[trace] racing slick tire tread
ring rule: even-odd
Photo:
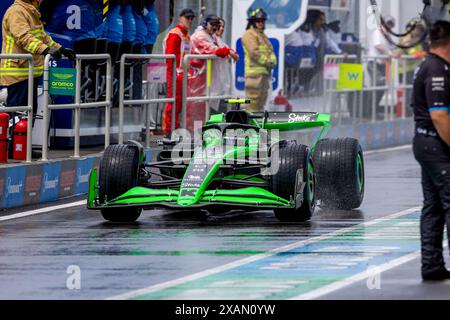
[[[336,139],[325,139],[318,142],[314,151],[313,160],[316,169],[317,185],[317,197],[322,207],[341,210],[350,210],[358,208],[362,203],[364,196],[364,170],[363,151],[357,139],[351,138],[340,138]],[[359,155],[360,163],[358,166],[358,156]]]
[[[295,199],[295,193],[297,174],[297,170],[302,169],[303,171],[303,176],[305,177],[310,174],[308,163],[313,168],[308,146],[297,144],[294,142],[285,142],[275,147],[279,149],[279,167],[278,172],[273,175],[271,179],[271,191],[275,194],[287,200]],[[282,222],[303,222],[311,219],[312,216],[315,209],[315,190],[312,190],[312,200],[309,200],[307,186],[305,186],[303,193],[303,203],[299,209],[274,209],[275,216]]]
[[[99,198],[101,204],[107,200],[111,200],[121,195],[137,185],[139,166],[139,150],[131,145],[114,145],[108,147],[105,151],[102,159],[100,163],[99,174]],[[141,213],[142,209],[131,207],[129,208],[122,208],[102,209],[101,212],[104,219],[113,222],[133,222],[137,220]]]

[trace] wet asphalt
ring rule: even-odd
[[[86,210],[83,206],[49,212],[38,215],[0,222],[0,299],[103,299],[173,280],[248,257],[266,253],[270,250],[296,242],[312,238],[421,205],[420,172],[410,149],[366,155],[365,161],[366,177],[365,201],[359,210],[349,211],[326,211],[319,208],[311,221],[299,224],[278,222],[272,212],[234,213],[223,215],[209,215],[198,212],[187,213],[162,210],[144,211],[137,223],[125,225],[116,225],[103,221],[99,212]],[[394,290],[369,291],[357,283],[349,288],[359,287],[359,291],[342,289],[323,297],[332,299],[347,298],[400,298],[407,296]],[[418,279],[418,262],[407,263],[409,274],[401,273],[404,280],[395,282],[397,287],[405,283],[420,287],[415,297],[420,299],[427,290]],[[80,270],[79,289],[70,289],[74,286],[72,270]],[[449,286],[439,284],[448,295],[439,295],[450,298]],[[0,213],[5,215],[26,210],[29,208]],[[229,298],[241,298],[236,288],[236,295]],[[408,299],[413,298],[414,294],[408,293]],[[247,271],[246,276],[251,276],[251,271]]]

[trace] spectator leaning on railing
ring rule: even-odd
[[[237,59],[238,57],[235,51],[227,46],[222,41],[220,44],[216,34],[221,25],[220,17],[213,15],[207,15],[191,37],[192,53],[200,55],[215,55],[221,59],[212,61],[210,96],[220,95],[220,89],[217,87],[222,85],[222,76],[218,71],[217,67],[221,60],[226,61],[226,59]],[[189,86],[189,96],[205,96],[207,85],[206,68],[206,60],[194,59],[191,62],[192,69]],[[194,121],[203,121],[205,118],[205,110],[206,104],[203,102],[189,102],[187,110],[187,128],[192,130]]]
[[[38,9],[43,0],[16,0],[5,13],[2,24],[2,54],[32,54],[34,59],[34,76],[35,78],[33,92],[33,113],[36,114],[37,106],[37,90],[38,78],[43,75],[44,61],[44,56],[48,54],[52,55],[55,59],[59,59],[64,55],[71,59],[75,59],[75,55],[73,51],[69,49],[63,48],[52,40],[52,38],[45,33]],[[28,105],[28,61],[20,59],[2,59],[0,63],[0,85],[8,86],[8,93],[7,106],[24,106]]]

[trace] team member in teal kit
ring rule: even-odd
[[[121,12],[123,24],[123,31],[122,42],[125,43],[132,43],[135,41],[136,33],[136,24],[135,19],[133,13],[133,8],[129,0],[121,0]]]
[[[143,48],[146,41],[146,39],[148,32],[147,26],[144,20],[143,14],[143,10],[144,9],[139,6],[135,6],[133,12],[134,17],[136,24],[136,30],[135,43],[138,47],[139,48],[139,52],[134,51],[137,53],[146,53]]]
[[[146,40],[144,44],[147,53],[151,54],[159,32],[160,26],[159,22],[158,17],[155,10],[155,0],[145,0],[144,5],[144,21],[147,27],[147,33]]]

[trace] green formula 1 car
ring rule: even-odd
[[[114,145],[107,148],[100,163],[100,167],[91,171],[89,181],[88,208],[101,210],[104,219],[114,222],[131,222],[137,220],[142,210],[161,207],[182,210],[206,210],[213,213],[235,210],[273,210],[279,221],[305,221],[311,219],[318,199],[321,206],[347,210],[359,207],[363,201],[364,189],[364,167],[363,152],[357,140],[352,138],[322,139],[330,127],[330,115],[308,112],[283,112],[255,114],[239,109],[240,104],[249,103],[249,100],[227,100],[234,108],[225,114],[213,115],[201,129],[200,139],[192,139],[190,135],[164,142],[156,162],[146,163],[143,147],[134,141],[123,145]],[[310,147],[294,142],[279,139],[279,132],[307,129],[317,127],[323,127],[316,142]]]

